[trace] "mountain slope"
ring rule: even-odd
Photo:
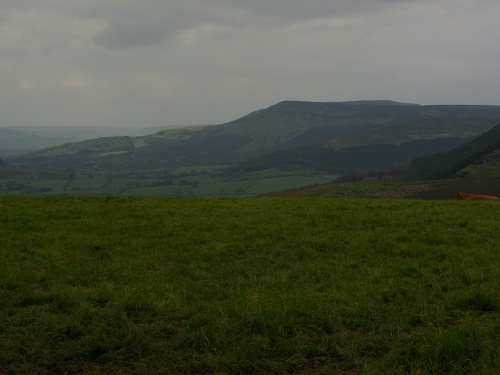
[[[498,156],[500,149],[500,124],[499,124],[472,141],[460,147],[454,149],[447,152],[430,155],[417,159],[412,162],[412,171],[416,178],[423,179],[439,179],[450,178],[465,168],[472,168],[470,164],[482,164],[490,161],[494,162],[498,160]],[[457,175],[463,177],[468,175],[465,169],[464,173]]]
[[[233,173],[254,171],[272,168],[286,168],[296,165],[311,167],[324,173],[338,174],[342,175],[369,170],[387,171],[394,166],[411,160],[420,156],[451,149],[464,143],[472,138],[449,137],[435,138],[410,141],[399,144],[370,144],[353,147],[347,147],[339,149],[321,146],[310,146],[294,148],[274,153],[268,154],[242,162],[237,167],[233,168]]]

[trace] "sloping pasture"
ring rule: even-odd
[[[495,374],[500,372],[499,350],[500,204],[493,202],[430,201],[376,199],[169,198],[105,197],[48,197],[0,196],[0,372],[22,374],[84,373],[151,374],[282,374]]]

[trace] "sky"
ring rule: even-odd
[[[327,102],[383,99],[423,104],[471,104],[500,105],[500,60],[499,35],[500,1],[496,0],[59,0],[2,0],[0,8],[0,128],[23,125],[112,126],[143,127],[188,124],[221,124],[285,100],[297,100]]]

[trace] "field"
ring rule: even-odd
[[[500,196],[500,177],[484,177],[482,178],[460,178],[439,180],[413,181],[369,180],[365,181],[345,182],[336,182],[314,185],[298,188],[267,193],[265,196],[272,197],[301,198],[321,197],[322,198],[337,198],[356,197],[379,198],[421,199],[444,200],[455,199],[456,192],[464,192],[497,196]]]
[[[500,177],[500,150],[491,153],[481,160],[465,168],[461,172],[461,174],[466,176],[475,178],[482,177]]]
[[[0,194],[49,195],[94,195],[155,196],[254,196],[272,191],[292,188],[331,181],[326,178],[317,175],[312,169],[298,168],[287,170],[272,169],[246,174],[242,176],[224,174],[229,166],[194,166],[171,169],[167,168],[145,169],[116,172],[105,171],[95,172],[91,171],[77,172],[69,168],[49,172],[39,169],[5,165],[0,167]]]
[[[72,197],[0,196],[0,372],[10,374],[98,373],[135,374],[496,374],[500,372],[499,281],[500,205],[495,202],[433,201],[379,199],[346,199]]]

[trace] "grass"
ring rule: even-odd
[[[497,196],[500,196],[500,177],[487,177],[485,178],[460,178],[440,180],[410,181],[373,180],[349,182],[335,182],[313,185],[304,187],[266,193],[265,196],[270,197],[301,198],[321,197],[322,198],[351,198],[355,197],[376,198],[432,199],[433,200],[448,200],[455,199],[456,192],[465,192]]]
[[[500,150],[495,151],[490,154],[479,163],[475,163],[463,169],[460,173],[472,178],[498,177],[500,177]]]
[[[18,167],[3,166],[0,170],[0,194],[11,194],[88,195],[163,196],[252,196],[276,190],[305,186],[328,181],[328,179],[319,176],[315,176],[312,170],[304,169],[289,171],[282,171],[273,169],[246,174],[245,176],[224,176],[224,166],[206,166],[180,167],[173,170],[165,169],[146,169],[130,171],[116,174],[100,172],[92,173],[75,173],[69,178],[68,173],[61,170],[54,176],[48,176],[41,171],[25,169]],[[165,179],[171,181],[165,184]]]
[[[364,197],[379,193],[386,192],[400,191],[412,184],[407,182],[372,180],[374,181],[348,182],[336,182],[326,183],[287,190],[275,191],[266,194],[271,197],[287,197],[304,198],[308,197],[335,198],[358,197]]]
[[[500,276],[498,251],[500,214],[494,202],[479,202],[347,199],[195,198],[83,197],[44,197],[0,196],[0,368],[6,373],[121,373],[216,374],[287,373],[314,374],[495,374],[500,370],[499,309],[498,281]]]

